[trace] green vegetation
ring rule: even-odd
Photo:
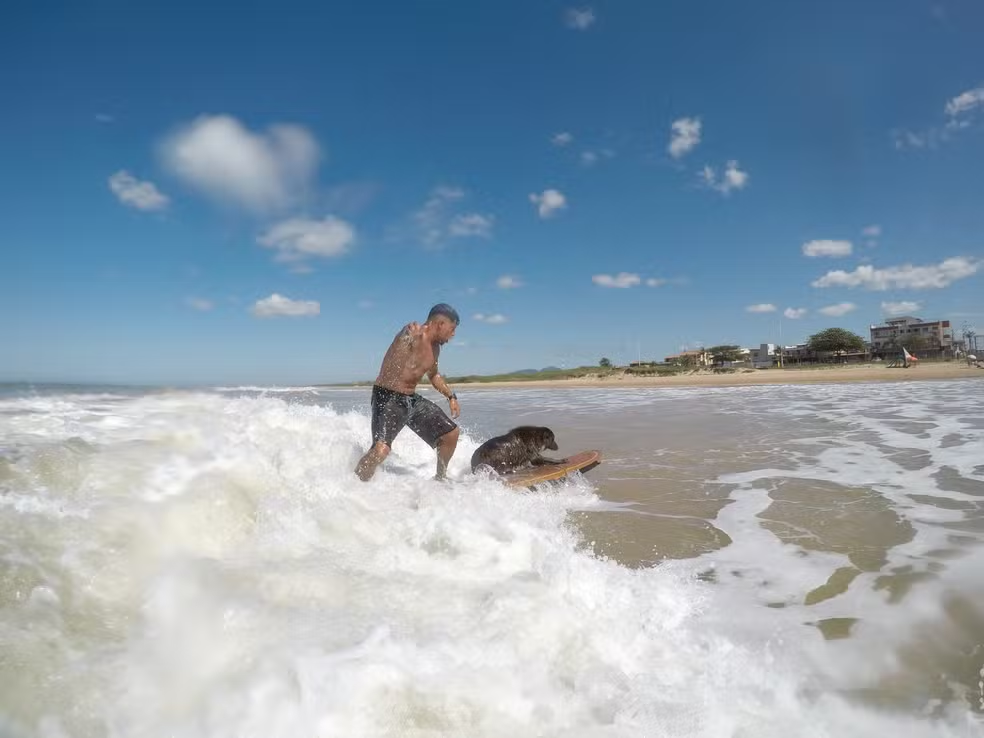
[[[593,376],[604,377],[618,375],[619,371],[611,367],[593,366],[583,366],[570,369],[550,369],[539,371],[529,371],[487,375],[469,375],[454,377],[446,377],[447,383],[452,384],[521,381],[556,380],[578,378]],[[425,377],[423,382],[427,382]]]
[[[732,362],[741,361],[743,357],[740,346],[735,345],[722,345],[712,347],[708,350],[715,364],[722,364],[728,362]]]
[[[808,345],[811,351],[818,352],[832,352],[836,353],[855,352],[865,351],[865,342],[863,338],[845,329],[839,328],[829,328],[809,337]]]

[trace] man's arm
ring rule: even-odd
[[[436,361],[427,374],[430,382],[435,389],[449,399],[450,407],[453,418],[457,418],[460,412],[457,398],[454,392],[449,386],[439,371],[437,362]]]

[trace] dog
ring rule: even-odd
[[[491,438],[476,449],[471,458],[471,466],[473,474],[482,467],[488,467],[499,474],[505,474],[532,466],[566,463],[566,459],[552,459],[541,456],[543,449],[558,450],[554,434],[550,428],[541,426],[519,426],[502,435]]]

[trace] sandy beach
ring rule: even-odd
[[[889,368],[885,365],[831,366],[820,368],[799,368],[756,370],[740,370],[733,374],[718,374],[708,371],[664,377],[636,377],[621,375],[553,380],[540,380],[497,382],[470,382],[457,385],[463,388],[540,387],[544,388],[611,387],[718,387],[751,385],[868,382],[895,382],[979,378],[984,379],[984,369],[956,362],[920,364],[907,369]]]

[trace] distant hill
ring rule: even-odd
[[[550,366],[542,369],[527,369],[517,370],[510,373],[515,374],[536,374],[541,372],[562,371],[560,367]]]

